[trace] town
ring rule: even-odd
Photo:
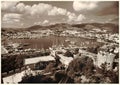
[[[53,26],[47,27],[49,28],[42,26],[47,29],[42,29],[38,27],[40,29],[34,30],[27,30],[21,31],[11,32],[8,30],[2,29],[2,43],[1,50],[2,58],[1,56],[2,62],[2,83],[118,83],[119,79],[119,36],[118,32],[114,32],[109,29],[109,27],[105,28],[103,23],[103,29],[94,25],[95,24],[91,25],[87,24],[83,27],[75,26],[77,25],[72,25],[66,26],[66,24],[60,24],[61,28],[57,28],[60,26]],[[33,41],[36,40],[42,41],[44,39],[50,38],[52,40],[51,36],[55,38],[51,45],[44,48],[47,44],[43,41],[44,46],[38,47],[39,43],[35,46],[30,45],[35,44],[28,40],[31,40]],[[22,42],[22,40],[27,40],[30,42]],[[117,29],[119,28],[115,28],[113,29]],[[60,38],[60,40],[56,39]],[[50,43],[49,40],[48,43]]]

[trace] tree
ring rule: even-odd
[[[86,56],[82,56],[84,57],[74,59],[71,63],[70,61],[70,63],[67,70],[69,76],[70,74],[71,77],[75,77],[76,75],[74,74],[79,73],[80,75],[84,75],[88,77],[92,75],[93,73],[94,67],[93,60],[90,58]]]

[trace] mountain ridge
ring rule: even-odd
[[[6,30],[21,31],[26,31],[41,30],[48,29],[55,30],[59,30],[72,29],[76,29],[74,28],[79,29],[88,29],[86,30],[90,29],[89,30],[93,28],[95,28],[100,29],[105,30],[103,29],[113,31],[118,33],[119,31],[119,26],[117,24],[109,23],[89,23],[75,24],[60,23],[57,23],[57,24],[46,26],[39,25],[35,25],[25,28],[20,28],[22,29],[18,28],[20,29],[14,28],[2,28],[2,30]]]

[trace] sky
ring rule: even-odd
[[[2,27],[13,28],[24,28],[29,27],[35,25],[49,25],[57,23],[67,23],[72,24],[89,23],[95,22],[99,23],[103,23],[110,22],[110,21],[115,19],[118,18],[119,14],[118,4],[120,4],[116,1],[106,1],[102,2],[98,1],[2,1],[1,4],[1,21]]]

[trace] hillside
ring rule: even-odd
[[[119,31],[119,26],[117,24],[107,23],[102,24],[104,23],[85,23],[83,24],[73,24],[72,27],[82,28],[86,30],[89,30],[93,28],[99,29],[106,30],[113,33],[118,33]]]
[[[41,30],[45,29],[58,30],[73,29],[78,30],[82,29],[83,30],[87,30],[85,31],[90,30],[94,28],[99,29],[106,30],[113,33],[118,33],[119,31],[119,26],[117,24],[107,23],[102,24],[104,23],[90,23],[76,24],[72,24],[72,25],[64,23],[57,23],[57,24],[46,26],[36,25],[26,28],[20,28],[22,29],[18,28],[20,29],[14,28],[2,28],[2,32],[11,32],[12,33],[20,31],[26,31]]]

